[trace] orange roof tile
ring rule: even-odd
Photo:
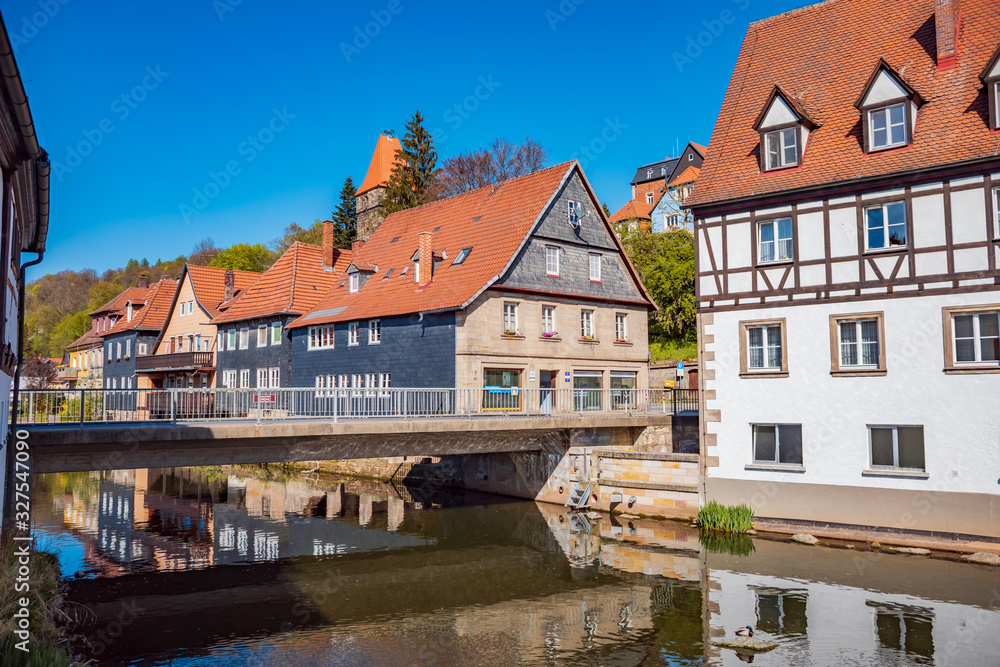
[[[123,316],[118,321],[105,335],[134,330],[161,330],[166,321],[178,286],[177,280],[165,279],[154,284],[148,288],[144,299],[138,307],[133,306],[133,316],[130,322]],[[121,310],[126,310],[123,302]]]
[[[348,280],[337,283],[310,312],[291,323],[289,327],[462,308],[502,275],[561,185],[575,173],[583,174],[575,160],[456,196],[390,215],[354,257],[355,264],[378,265],[378,270],[357,293],[350,294]],[[412,258],[418,247],[418,234],[431,231],[433,248],[447,254],[436,270],[432,280],[421,289],[413,281]],[[453,261],[464,247],[473,249],[461,265],[452,265]]]
[[[635,219],[651,219],[651,214],[657,203],[649,204],[634,200],[630,200],[617,211],[608,219],[612,222],[618,222]]]
[[[71,350],[86,346],[102,344],[103,340],[102,336],[95,335],[90,331],[88,331],[71,343],[66,346],[66,350]]]
[[[707,147],[701,145],[694,142],[689,143],[704,157],[706,156],[708,151]]]
[[[233,304],[225,313],[215,320],[220,323],[267,316],[281,313],[302,314],[314,307],[342,275],[351,262],[352,252],[347,250],[340,250],[332,271],[326,269],[323,264],[322,249],[317,246],[296,242],[249,288]]]
[[[234,304],[237,298],[242,295],[243,291],[253,285],[263,274],[255,272],[243,271],[238,270],[234,271],[234,298],[225,303],[225,279],[226,269],[193,265],[186,265],[185,269],[189,276],[197,299],[200,305],[206,309],[213,320],[221,315],[221,307]]]
[[[1000,4],[993,0],[961,0],[961,34],[956,67],[939,71],[936,65],[935,0],[913,0],[891,3],[880,0],[830,0],[751,24],[741,50],[712,137],[702,173],[686,206],[697,206],[840,182],[844,183],[998,155],[1000,138],[989,130],[987,100],[978,77],[1000,43]],[[853,105],[882,58],[926,101],[918,113],[912,147],[869,154],[864,153],[860,112]],[[752,126],[776,85],[802,105],[819,128],[812,132],[800,167],[762,174],[759,167],[759,135]]]
[[[401,141],[397,138],[380,134],[365,178],[356,191],[356,195],[361,195],[381,185],[387,184],[396,163],[402,160],[396,156],[402,149]]]
[[[128,300],[139,301],[144,300],[148,288],[142,288],[137,287],[133,288],[127,288],[112,299],[97,309],[88,314],[92,317],[107,312],[114,312],[120,310]]]
[[[668,185],[684,184],[696,181],[702,169],[693,166],[689,166],[670,182]]]

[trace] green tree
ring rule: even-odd
[[[251,244],[239,243],[219,252],[207,266],[247,271],[263,272],[273,263],[274,257],[271,251],[263,244]]]
[[[612,214],[606,202],[602,202],[602,208],[606,216],[610,218]]]
[[[396,163],[389,180],[386,195],[383,203],[387,215],[414,207],[432,200],[432,186],[438,174],[436,167],[438,155],[434,149],[432,135],[424,128],[422,115],[417,110],[406,126],[407,130],[402,139],[401,160]]]
[[[692,341],[696,336],[695,268],[695,250],[693,237],[687,230],[677,230],[661,234],[652,234],[624,226],[619,234],[626,253],[636,269],[642,282],[660,310],[649,314],[649,331],[650,341],[662,341],[668,339]]]
[[[340,192],[340,201],[332,217],[334,224],[334,247],[348,249],[356,238],[357,230],[356,188],[350,176],[348,176],[345,181]]]
[[[299,242],[318,246],[322,244],[322,221],[318,220],[314,221],[313,225],[307,228],[293,222],[286,227],[281,237],[275,239],[271,242],[271,246],[276,256],[281,256],[294,242]]]

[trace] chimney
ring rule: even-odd
[[[957,53],[959,38],[960,23],[959,0],[935,0],[935,26],[936,32],[937,66],[940,71],[950,69],[957,64]]]
[[[148,280],[146,275],[141,275],[139,281],[139,288],[142,289],[147,289],[148,287]]]
[[[432,278],[433,265],[432,236],[432,232],[422,232],[418,234],[419,243],[418,258],[420,271],[418,285],[422,287],[429,283]]]
[[[352,242],[351,249],[353,255],[359,252],[365,244],[366,240],[356,240]]]
[[[225,275],[225,281],[224,302],[231,300],[234,295],[234,289],[235,277],[233,269],[227,269]]]
[[[324,267],[332,269],[335,263],[336,254],[333,241],[335,224],[332,220],[327,220],[322,223],[322,259]]]

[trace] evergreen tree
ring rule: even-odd
[[[390,177],[385,198],[383,204],[388,214],[414,207],[433,199],[432,186],[438,174],[436,167],[438,157],[433,145],[433,140],[429,132],[424,128],[422,115],[417,110],[406,126],[407,130],[402,140],[401,160],[396,164]]]
[[[356,238],[357,230],[356,188],[350,176],[348,176],[345,181],[340,193],[340,201],[332,217],[334,224],[334,247],[348,249]]]
[[[606,202],[602,202],[602,208],[606,216],[610,218],[611,214],[612,215],[610,210]]]

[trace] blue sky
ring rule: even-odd
[[[121,267],[131,258],[163,259],[189,254],[198,241],[209,236],[219,245],[272,241],[291,221],[306,225],[330,216],[345,176],[362,181],[379,131],[391,127],[401,134],[414,109],[422,111],[442,158],[483,145],[499,135],[516,141],[530,135],[548,150],[550,164],[578,157],[597,193],[614,211],[630,197],[629,182],[637,166],[666,157],[690,140],[707,144],[749,21],[796,8],[803,3],[785,0],[718,0],[700,3],[609,3],[592,0],[490,3],[369,0],[349,3],[242,0],[147,2],[60,0],[10,0],[0,5],[24,80],[41,143],[54,163],[51,223],[46,259],[28,278],[65,269]]]

